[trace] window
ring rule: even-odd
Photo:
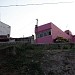
[[[38,33],[40,34],[36,34],[36,37],[39,38],[43,37],[43,33]]]
[[[51,35],[51,30],[48,30],[41,32],[37,34],[36,35],[37,38],[39,38]]]
[[[40,37],[43,37],[43,33],[42,34],[41,32]]]
[[[47,35],[51,35],[51,30],[47,30],[46,33],[47,31]]]
[[[51,35],[51,31],[48,31],[48,35]]]
[[[48,33],[44,32],[44,36],[47,36],[47,34]]]

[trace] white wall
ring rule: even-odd
[[[0,35],[6,35],[10,34],[11,28],[10,26],[0,21]]]

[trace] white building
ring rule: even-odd
[[[8,25],[0,21],[0,36],[6,36],[10,37],[10,35],[11,27]]]

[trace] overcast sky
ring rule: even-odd
[[[38,22],[39,26],[47,23],[52,22],[62,30],[64,31],[68,29],[72,31],[73,34],[75,34],[75,0],[0,0],[0,20],[5,23],[11,26],[11,37],[23,37],[24,34],[25,37],[30,36],[33,34],[34,34],[34,30],[36,22],[37,17],[39,21],[39,24]],[[28,6],[9,6],[10,5],[26,5]],[[43,4],[41,5],[27,5],[28,4]],[[51,4],[44,4],[46,3],[53,3]],[[8,6],[10,7],[1,7],[3,6]],[[54,3],[56,4],[53,4]]]

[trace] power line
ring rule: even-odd
[[[36,4],[30,4],[20,5],[16,4],[18,5],[12,5],[0,6],[1,7],[8,7],[19,6],[27,6],[38,5],[45,5],[54,4],[58,4],[69,3],[73,3],[74,1],[70,2],[62,2],[50,3],[42,3],[38,4],[40,3]]]

